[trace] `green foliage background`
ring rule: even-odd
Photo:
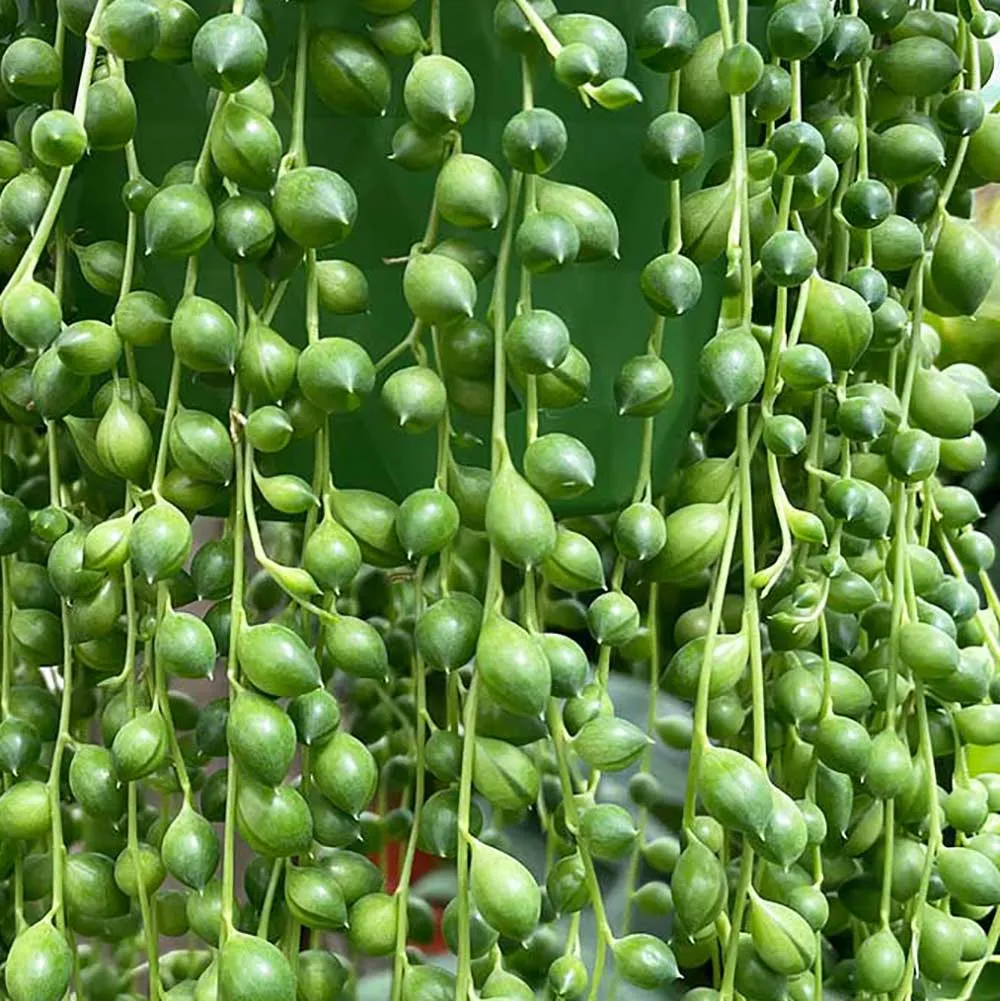
[[[594,190],[613,207],[621,228],[621,261],[578,266],[536,282],[536,304],[559,312],[593,366],[590,399],[569,410],[542,413],[541,431],[562,431],[579,437],[592,449],[598,464],[598,485],[571,507],[575,512],[604,512],[629,499],[638,457],[640,422],[616,417],[612,391],[614,377],[624,359],[643,350],[652,316],[637,288],[643,265],[660,250],[667,188],[642,168],[639,152],[646,123],[665,107],[665,80],[633,62],[627,72],[643,91],[645,103],[618,112],[584,108],[577,96],[555,82],[547,65],[537,67],[537,103],[557,111],[568,124],[570,151],[550,176]],[[357,190],[360,208],[356,229],[344,243],[321,256],[349,258],[364,269],[372,287],[372,313],[360,318],[324,318],[322,334],[356,337],[375,360],[406,334],[411,319],[401,292],[402,266],[383,264],[383,258],[404,255],[425,229],[435,173],[411,175],[386,159],[393,133],[405,116],[400,93],[408,63],[395,61],[393,100],[383,119],[348,119],[334,115],[311,94],[307,114],[310,160],[341,172]],[[496,44],[492,28],[493,0],[443,0],[444,50],[470,68],[477,85],[476,113],[463,134],[463,147],[504,167],[499,138],[506,120],[521,107],[518,56]],[[434,466],[434,434],[413,439],[395,429],[375,397],[355,414],[334,420],[332,470],[339,486],[364,486],[398,498],[430,482]],[[128,69],[139,110],[138,152],[141,169],[156,184],[176,161],[196,158],[207,121],[206,88],[190,67],[167,67],[148,61]],[[705,293],[696,311],[667,325],[664,355],[675,376],[675,398],[656,423],[655,477],[661,485],[675,462],[695,406],[696,362],[701,344],[714,330],[721,289],[721,268],[705,274]],[[125,169],[120,154],[93,154],[80,168],[70,207],[83,244],[99,238],[123,239],[126,217],[118,196]],[[268,4],[274,18],[269,75],[277,80],[275,120],[287,140],[292,66],[286,63],[297,16],[297,4]],[[571,6],[610,18],[629,38],[650,0],[583,0]],[[231,271],[221,255],[206,252],[198,293],[232,304]],[[302,273],[274,321],[277,329],[293,343],[304,343]],[[174,302],[182,286],[181,266],[146,258],[146,283]],[[366,16],[354,4],[315,3],[313,20],[363,32]],[[202,381],[184,385],[182,402],[223,413],[229,390]],[[169,368],[167,346],[140,354],[143,376],[162,400]],[[311,441],[282,454],[285,472],[311,470]],[[704,168],[725,151],[728,137],[725,123],[709,134]],[[507,426],[515,452],[521,448],[524,421],[513,398]],[[489,465],[486,447],[457,450],[460,463]],[[456,425],[485,439],[487,423],[458,415]],[[471,239],[497,250],[498,232],[471,234]],[[491,278],[481,285],[478,315],[485,316]],[[692,6],[705,32],[713,27],[702,3]],[[426,22],[425,2],[419,0],[413,11]],[[209,15],[216,4],[201,2],[199,13]],[[110,303],[90,302],[88,308],[110,310]]]

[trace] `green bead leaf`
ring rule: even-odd
[[[470,890],[473,901],[487,923],[503,935],[518,941],[524,941],[535,928],[540,917],[541,893],[533,876],[521,863],[509,855],[477,840],[471,846]]]

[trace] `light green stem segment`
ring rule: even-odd
[[[175,773],[185,802],[190,805],[192,801],[192,792],[190,780],[174,726],[170,706],[166,673],[154,657],[154,686],[156,694],[156,700],[167,727],[170,754]],[[168,583],[161,581],[157,586],[157,623],[162,622],[169,604]]]
[[[896,496],[894,500],[894,535],[896,541],[893,564],[893,596],[891,614],[890,649],[885,714],[885,730],[895,730],[897,665],[899,650],[899,633],[904,621],[905,606],[907,534],[906,519],[908,502],[905,485],[901,482],[896,484]],[[894,827],[894,801],[890,799],[885,803],[884,830],[884,854],[879,916],[882,927],[888,927],[890,915],[895,832]]]
[[[519,9],[540,39],[551,58],[555,59],[562,50],[563,46],[554,33],[530,3],[526,0],[515,0]]]
[[[727,533],[716,574],[715,584],[711,602],[709,623],[705,636],[706,642],[701,664],[694,713],[694,729],[690,755],[681,829],[689,836],[695,816],[698,776],[702,754],[708,745],[707,721],[711,667],[715,641],[721,624],[723,607],[736,538],[740,522],[739,514],[742,503],[737,493],[730,502]]]
[[[137,878],[137,893],[143,928],[144,943],[148,968],[148,1001],[156,1001],[160,996],[161,986],[159,972],[159,946],[154,912],[144,882],[141,878]],[[128,785],[128,822],[127,845],[136,874],[141,874],[137,818],[137,785],[133,782]]]
[[[734,892],[732,919],[728,940],[726,944],[722,980],[719,991],[719,1001],[729,1001],[733,999],[740,933],[742,926],[748,893],[751,892],[754,852],[749,842],[745,842],[742,851],[738,882]]]
[[[508,213],[504,226],[496,267],[493,290],[489,311],[494,332],[494,392],[491,430],[492,436],[492,471],[495,476],[507,451],[506,434],[506,409],[505,404],[507,388],[506,361],[504,350],[504,337],[507,325],[507,288],[514,234],[524,175],[514,170],[511,175]]]
[[[912,905],[911,938],[903,980],[895,994],[895,1001],[908,1001],[912,996],[913,981],[922,928],[923,907],[927,899],[927,894],[937,852],[941,844],[940,812],[932,807],[929,812],[930,821],[924,865],[918,890]],[[926,773],[928,803],[936,804],[937,792],[934,762],[926,705],[926,697],[923,684],[919,678],[914,678],[914,693],[916,706],[920,746],[919,751]]]
[[[396,892],[397,908],[397,930],[391,1001],[400,1001],[407,964],[405,950],[408,932],[407,908],[414,861],[417,848],[426,784],[426,766],[424,757],[426,737],[425,715],[427,711],[425,667],[421,654],[415,653],[413,657],[414,682],[416,699],[415,725],[415,767],[413,821]],[[416,596],[414,615],[418,620],[424,609],[423,591],[426,562],[421,560],[414,579],[414,588]]]
[[[5,720],[9,715],[9,703],[11,683],[13,672],[13,639],[11,629],[11,623],[13,611],[13,602],[10,589],[10,565],[11,557],[5,556],[0,559],[0,589],[2,589],[2,675],[0,675],[0,715]]]
[[[272,863],[272,867],[260,913],[257,930],[257,936],[263,938],[267,936],[278,883],[286,860],[275,858]]]
[[[755,556],[754,547],[753,502],[750,464],[751,460],[748,407],[741,407],[737,415],[737,445],[738,453],[745,626],[749,637],[753,728],[753,758],[766,774],[768,766],[767,760],[763,661],[760,637],[759,609],[753,581]],[[731,927],[725,953],[720,1001],[731,1001],[733,995],[739,943],[748,892],[751,888],[754,854],[753,846],[746,840],[743,846],[739,880],[734,894]]]
[[[245,530],[247,499],[244,483],[244,451],[239,440],[237,416],[242,404],[242,393],[238,373],[235,377],[230,407],[230,431],[234,444],[233,506],[231,516],[233,551],[234,555],[233,588],[230,600],[230,626],[227,671],[230,699],[234,697],[238,684],[238,643],[243,621],[243,606],[246,569],[245,562]],[[237,794],[237,775],[235,759],[230,751],[227,760],[228,769],[223,847],[222,882],[222,917],[220,935],[220,948],[232,929],[233,904],[235,876],[235,806]],[[240,309],[238,319],[240,334],[245,330],[245,311]],[[238,293],[243,291],[237,282]]]
[[[63,877],[65,861],[60,790],[63,754],[70,737],[70,722],[73,688],[73,656],[70,631],[69,607],[65,599],[61,599],[61,621],[63,641],[61,680],[62,686],[58,732],[54,746],[48,782],[49,805],[51,818],[52,884],[52,907],[58,927],[65,932],[66,923],[63,902]]]
[[[440,4],[442,0],[431,0],[430,15],[430,24],[429,39],[432,53],[439,54],[442,52],[442,37]]]
[[[163,421],[156,459],[151,490],[154,496],[159,496],[166,470],[170,426],[177,411],[179,400],[182,367],[179,359],[175,356],[172,365],[167,399],[164,411]]]
[[[456,998],[467,999],[471,985],[471,948],[469,931],[470,907],[468,880],[469,850],[469,817],[471,805],[472,774],[475,751],[475,733],[478,705],[479,675],[474,673],[465,701],[463,735],[463,750],[459,796],[458,841],[456,857],[459,941]]]
[[[507,287],[515,228],[524,176],[515,170],[511,175],[509,206],[499,250],[489,311],[494,331],[494,389],[492,423],[492,470],[495,477],[507,453],[506,430],[506,362],[503,344],[507,321]],[[463,749],[459,795],[459,832],[457,858],[459,948],[458,952],[457,997],[465,999],[471,986],[468,881],[469,847],[469,826],[479,682],[478,674],[474,674],[466,697],[464,710]],[[489,614],[502,599],[502,590],[500,577],[501,561],[496,549],[491,545],[484,615]]]
[[[305,116],[307,88],[307,76],[309,25],[309,4],[302,4],[300,10],[296,52],[295,75],[292,122],[293,122],[292,135],[286,162],[289,166],[302,167],[307,165],[307,154],[305,134]]]
[[[649,667],[649,679],[646,730],[649,735],[653,732],[656,720],[660,678],[660,643],[658,614],[659,596],[659,584],[651,583],[650,588],[647,617],[651,655]],[[644,840],[649,818],[649,809],[643,805],[639,811],[636,840],[630,856],[625,885],[625,905],[620,934],[627,935],[630,931],[633,906],[632,896],[636,885]],[[652,745],[645,747],[640,760],[640,771],[647,774],[650,770],[652,750]]]
[[[767,764],[763,654],[761,646],[759,605],[756,592],[751,583],[754,575],[755,558],[752,483],[750,464],[749,417],[747,406],[738,411],[739,494],[740,499],[742,554],[744,579],[744,612],[750,647],[750,661],[753,725],[753,758],[766,772]]]
[[[9,716],[9,703],[11,683],[13,674],[13,642],[12,625],[13,603],[10,587],[10,576],[11,556],[3,556],[0,560],[0,592],[2,592],[2,617],[0,621],[2,628],[2,669],[0,673],[0,720],[6,720]],[[24,924],[23,847],[17,846],[14,862],[14,911],[15,933],[19,932]],[[4,792],[12,786],[12,776],[5,775],[3,781]]]
[[[596,947],[590,990],[587,996],[588,1001],[594,1001],[598,998],[606,960],[607,947],[616,941],[606,913],[596,872],[589,850],[582,844],[578,844],[577,848],[583,862],[585,873],[585,880],[597,928]],[[567,825],[571,831],[577,831],[579,823],[579,815],[574,796],[575,792],[569,768],[569,750],[566,745],[564,727],[557,700],[550,700],[546,713],[546,720],[553,744],[562,793]]]
[[[124,669],[126,700],[129,718],[134,715],[136,706],[136,692],[135,649],[138,629],[133,574],[130,561],[126,561],[122,569],[126,619],[126,648]],[[149,1001],[157,1001],[161,988],[159,973],[159,946],[155,921],[155,912],[152,906],[143,880],[137,878],[137,890],[148,969],[148,991]],[[138,830],[138,785],[133,782],[128,784],[127,817],[127,845],[135,872],[141,872]]]

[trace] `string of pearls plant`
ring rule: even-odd
[[[976,428],[1000,399],[979,368],[942,358],[934,318],[974,315],[997,278],[997,254],[970,222],[973,189],[1000,180],[1000,116],[982,102],[1000,17],[987,0],[795,0],[641,4],[627,36],[604,17],[541,0],[358,0],[353,6],[237,0],[217,14],[178,0],[61,0],[24,9],[0,0],[0,95],[10,128],[0,144],[0,436],[0,773],[0,942],[9,1001],[347,1001],[383,956],[389,1001],[598,1001],[637,987],[694,1001],[972,1000],[1000,939],[1000,779],[982,750],[1000,742],[1000,603],[989,574],[996,553],[964,477],[983,466],[988,446]],[[553,78],[607,130],[656,74],[664,82],[634,159],[662,182],[663,233],[632,295],[649,322],[612,384],[618,417],[635,429],[639,457],[623,510],[560,518],[563,501],[583,502],[602,474],[589,448],[552,418],[586,400],[596,373],[569,333],[588,321],[548,309],[550,274],[591,264],[598,283],[619,257],[616,209],[559,167],[573,137],[535,94]],[[386,151],[398,169],[435,178],[424,231],[395,267],[413,325],[381,359],[349,335],[351,318],[379,308],[358,265],[329,255],[365,214],[339,165],[310,162],[309,99],[340,116],[378,120],[401,80],[406,117]],[[338,419],[362,406],[384,406],[399,429],[437,442],[424,487],[397,499],[338,482]],[[200,152],[153,184],[142,171],[141,116],[128,79],[156,63],[209,94],[206,121],[181,123]],[[489,14],[493,44],[521,74],[497,150],[473,149],[462,131],[477,110],[477,72],[448,53],[449,26]],[[654,424],[675,392],[664,349],[719,282],[722,305],[695,372],[701,401],[677,471],[661,469]],[[75,169],[90,151],[120,152],[126,170],[124,239],[81,243],[72,216]],[[438,913],[419,891],[417,859],[429,855],[455,873],[453,897]],[[654,766],[654,742],[689,753],[685,789],[670,789]],[[613,672],[647,685],[643,719],[615,714]],[[489,469],[462,462],[468,418],[490,418]],[[181,288],[146,287],[142,256],[184,263]],[[542,833],[544,872],[518,858],[517,823]],[[616,865],[627,889],[623,914],[609,910],[600,877]],[[207,294],[204,262],[222,258],[232,278],[226,298]],[[170,358],[166,393],[158,400],[142,377],[152,357]],[[195,548],[194,517],[222,510],[224,529]],[[193,692],[224,663],[226,695],[200,705]],[[293,442],[312,442],[312,473],[302,477],[288,458]],[[290,52],[274,52],[273,17],[295,21]],[[524,416],[524,452],[508,443],[510,399]],[[627,773],[628,807],[607,796],[609,773]],[[705,133],[715,128],[731,152],[708,164]],[[290,290],[305,301],[304,331],[289,319]],[[662,713],[661,691],[691,706]],[[427,952],[440,930],[450,962]]]

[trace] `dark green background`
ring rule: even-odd
[[[593,367],[589,400],[569,410],[543,412],[540,431],[563,431],[582,438],[598,461],[598,486],[572,505],[574,511],[603,512],[628,500],[635,477],[641,421],[616,417],[611,388],[623,360],[643,350],[652,315],[638,291],[638,276],[645,263],[659,251],[668,190],[642,168],[639,153],[646,123],[665,108],[665,80],[632,61],[627,72],[643,91],[645,103],[616,112],[584,107],[575,94],[556,84],[546,61],[537,70],[537,104],[555,109],[568,124],[570,150],[550,177],[592,189],[612,206],[621,228],[621,261],[578,266],[535,282],[535,305],[559,311]],[[361,205],[355,230],[343,244],[320,256],[348,258],[363,267],[372,286],[372,313],[359,318],[322,318],[322,334],[355,337],[375,360],[405,334],[411,321],[401,291],[402,267],[385,265],[382,258],[403,255],[424,230],[435,174],[409,174],[386,160],[393,132],[404,119],[401,92],[408,61],[394,61],[393,100],[382,119],[348,119],[335,115],[309,95],[307,136],[310,161],[340,171],[355,188]],[[442,0],[444,50],[468,66],[477,85],[476,111],[463,136],[464,148],[504,166],[498,145],[505,121],[520,108],[519,57],[495,43],[492,28],[493,0]],[[408,436],[393,428],[375,393],[356,414],[333,419],[333,472],[339,486],[365,486],[399,498],[431,481],[434,465],[434,435]],[[142,172],[156,183],[176,161],[197,157],[207,120],[207,89],[190,66],[165,66],[148,61],[128,66],[128,77],[139,107],[138,155]],[[720,287],[719,272],[707,273],[702,303],[689,316],[668,322],[663,353],[675,375],[675,397],[656,424],[655,478],[661,485],[674,463],[690,421],[695,399],[695,363],[700,346],[714,330]],[[83,163],[71,190],[70,217],[80,229],[78,243],[100,238],[124,239],[125,217],[118,195],[125,168],[121,154],[94,154]],[[293,41],[299,5],[268,3],[274,21],[268,75],[277,79],[275,121],[288,141]],[[640,17],[654,4],[646,0],[583,0],[572,7],[609,17],[630,40]],[[204,251],[199,293],[232,304],[231,268],[211,247]],[[304,343],[301,271],[273,325],[293,343]],[[315,3],[310,8],[315,21],[363,31],[366,15],[351,3]],[[145,258],[146,283],[174,302],[182,286],[182,267]],[[228,388],[185,379],[183,403],[225,412]],[[139,353],[142,373],[162,401],[170,359],[165,348]],[[282,469],[310,475],[310,443],[298,443],[279,458]],[[726,149],[725,123],[710,134],[706,165]],[[516,453],[523,437],[523,414],[513,408],[507,424]],[[457,450],[459,462],[488,465],[485,447]],[[458,414],[455,424],[484,438],[486,425]],[[498,232],[463,234],[496,250]],[[480,286],[479,316],[484,316],[490,293],[490,278]],[[426,25],[427,1],[418,0],[413,12]],[[205,17],[215,4],[196,5]]]

